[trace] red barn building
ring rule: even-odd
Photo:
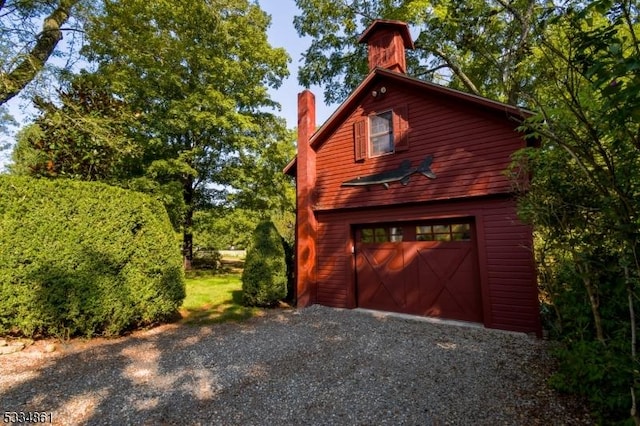
[[[296,257],[296,293],[298,306],[317,304],[343,308],[357,307],[476,322],[491,328],[540,333],[540,323],[531,229],[518,220],[510,182],[504,173],[512,153],[526,145],[516,128],[526,114],[518,108],[406,76],[405,49],[414,47],[406,23],[378,19],[365,31],[360,41],[368,44],[370,74],[320,128],[316,129],[314,94],[306,90],[298,96],[298,155],[284,171],[296,177],[297,193]]]

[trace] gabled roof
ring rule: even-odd
[[[363,97],[368,94],[371,86],[382,79],[394,81],[420,92],[436,94],[497,112],[502,112],[507,116],[523,118],[533,115],[532,111],[457,90],[408,76],[405,74],[380,68],[374,68],[363,81],[311,137],[310,144],[316,150],[325,142],[330,134],[347,119],[352,112],[360,103]],[[290,161],[283,171],[287,174],[295,176],[296,170],[296,157]]]

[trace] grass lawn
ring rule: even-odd
[[[186,297],[180,311],[182,318],[181,322],[188,324],[209,324],[223,322],[231,320],[238,321],[250,318],[261,313],[259,308],[246,307],[242,305],[242,290],[241,275],[236,273],[216,275],[195,271],[187,274],[186,285]]]

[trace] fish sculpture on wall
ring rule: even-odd
[[[407,159],[403,161],[397,169],[357,178],[343,182],[341,186],[367,186],[381,184],[388,190],[390,183],[399,181],[402,185],[407,185],[411,176],[415,173],[420,173],[430,179],[435,179],[436,176],[431,169],[432,160],[432,156],[427,156],[421,164],[417,167],[411,167],[411,161]]]

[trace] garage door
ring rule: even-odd
[[[368,225],[356,228],[356,274],[358,307],[477,322],[483,322],[481,297],[472,222],[423,222],[425,223]]]

